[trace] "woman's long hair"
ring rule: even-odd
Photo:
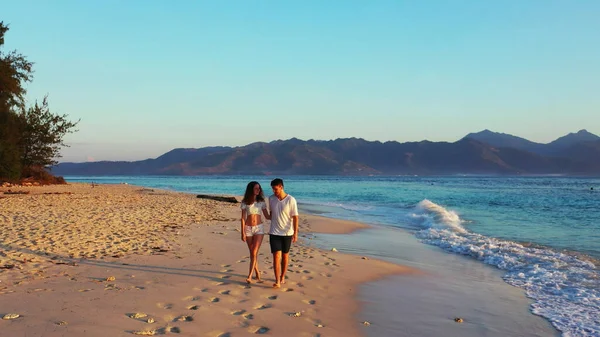
[[[246,204],[246,205],[250,205],[254,203],[255,202],[263,202],[265,201],[262,187],[261,186],[257,181],[252,181],[248,183],[242,202]],[[254,193],[254,188],[257,184],[258,185],[260,189],[260,191],[255,200]]]

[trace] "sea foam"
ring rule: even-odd
[[[516,242],[501,240],[470,232],[463,227],[464,222],[458,214],[428,200],[423,200],[417,204],[409,215],[420,229],[416,234],[423,242],[440,247],[448,251],[472,257],[506,271],[503,278],[507,283],[525,290],[527,296],[535,301],[531,306],[531,311],[535,314],[545,317],[565,336],[600,336],[600,274],[593,263],[582,258],[545,248],[527,247]]]

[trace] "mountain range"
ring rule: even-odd
[[[174,149],[156,158],[130,162],[118,161],[107,161],[80,163],[60,163],[52,168],[52,173],[59,175],[288,175],[393,175],[403,174],[434,175],[461,174],[505,174],[509,175],[538,174],[600,175],[600,137],[584,130],[566,135],[546,144],[538,143],[512,135],[485,130],[477,133],[471,133],[456,142],[434,142],[428,141],[400,143],[393,141],[383,142],[352,138],[325,141],[293,139],[254,143],[238,147],[210,147],[186,149],[182,148]]]

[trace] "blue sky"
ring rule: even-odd
[[[137,1],[23,0],[2,3],[0,19],[10,25],[5,50],[17,49],[35,63],[35,80],[27,86],[31,102],[48,94],[52,110],[81,120],[78,132],[66,138],[71,147],[63,150],[63,161],[110,160],[134,160],[155,157],[175,147],[231,146],[296,137],[303,139],[333,139],[341,137],[360,137],[370,140],[431,141],[455,141],[468,133],[485,129],[513,134],[543,143],[582,128],[600,134],[600,1],[398,1]]]

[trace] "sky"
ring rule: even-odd
[[[35,79],[26,85],[30,104],[48,95],[52,112],[80,121],[77,133],[66,135],[61,161],[135,160],[154,158],[174,148],[194,148],[219,145],[242,146],[253,142],[292,138],[325,140],[352,137],[384,141],[456,141],[469,133],[489,129],[545,143],[581,128],[600,135],[600,1],[509,0],[501,1],[404,1],[354,0],[252,1],[196,1],[34,0],[1,1],[0,20],[10,25],[3,51],[17,50],[35,63]]]

